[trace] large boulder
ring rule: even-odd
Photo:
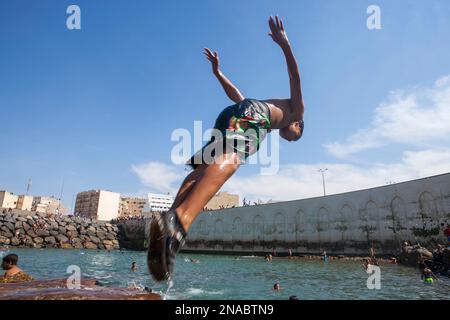
[[[76,225],[75,227],[73,224],[69,224],[67,225],[66,226],[66,230],[69,231],[77,231]]]
[[[18,237],[12,237],[10,240],[10,244],[13,246],[17,246],[20,245],[21,242]]]
[[[10,243],[10,239],[6,237],[0,235],[0,244],[5,245],[9,245]]]
[[[10,222],[6,222],[5,221],[4,226],[7,228],[12,232],[16,231],[15,230],[15,225],[13,223],[14,221]]]
[[[3,236],[9,238],[13,237],[13,233],[6,227],[2,227],[0,230],[1,230],[0,233]]]
[[[26,222],[22,222],[22,226],[25,231],[27,231],[31,228],[29,224]]]
[[[30,229],[26,231],[26,234],[32,237],[33,238],[37,236],[37,235],[34,231],[33,229]]]
[[[85,248],[88,249],[98,249],[98,246],[92,242],[86,242],[84,245]]]
[[[443,254],[443,258],[442,262],[447,266],[450,268],[450,249],[448,248],[446,249],[445,249]]]
[[[45,244],[46,243],[53,246],[54,245],[56,244],[56,240],[55,237],[51,236],[47,236],[49,237],[45,237],[44,242],[45,240]]]
[[[43,243],[44,239],[41,237],[35,237],[34,239],[33,237],[33,242],[36,244],[41,245]]]
[[[70,239],[75,238],[79,237],[78,236],[78,232],[76,231],[75,231],[71,230],[73,231],[68,231],[66,232],[66,236],[70,238]]]
[[[99,238],[95,236],[90,236],[89,238],[91,239],[89,240],[95,244],[97,244],[101,242]]]
[[[60,234],[55,237],[58,241],[59,242],[62,244],[63,243],[68,243],[69,241],[69,239],[64,235]]]
[[[402,248],[402,251],[399,256],[399,262],[402,264],[413,267],[418,267],[421,262],[432,259],[433,257],[432,253],[428,250],[419,246],[407,246]]]
[[[44,229],[41,229],[37,231],[36,234],[40,237],[45,237],[50,236],[50,234],[48,230]]]
[[[102,240],[106,239],[106,233],[102,231],[97,231],[96,235],[97,235],[98,238]]]

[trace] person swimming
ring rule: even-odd
[[[26,273],[17,266],[18,262],[18,255],[14,254],[9,254],[3,257],[2,263],[2,267],[5,272],[4,276],[0,276],[0,283],[10,283],[25,282],[35,280],[31,276]]]
[[[433,272],[427,267],[425,267],[422,271],[421,280],[424,280],[424,283],[428,284],[432,284],[434,283],[434,279],[437,279]]]
[[[137,265],[135,261],[133,261],[131,266],[131,270],[132,272],[136,272],[138,269]]]

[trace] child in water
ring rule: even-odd
[[[421,280],[425,280],[423,281],[428,284],[432,284],[434,283],[434,279],[437,279],[433,272],[427,267],[426,267],[422,270],[421,279]]]

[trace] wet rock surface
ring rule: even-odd
[[[155,293],[148,292],[144,290],[131,288],[109,287],[104,287],[98,284],[97,279],[81,279],[80,289],[70,289],[68,288],[66,279],[57,279],[55,280],[37,280],[19,283],[0,284],[0,300],[88,300],[161,300],[161,296]]]
[[[81,249],[101,249],[108,250],[119,249],[119,230],[116,225],[105,222],[69,216],[52,216],[42,213],[15,210],[9,211],[5,209],[0,209],[0,246],[24,247],[37,248],[61,248],[68,249],[72,248]]]

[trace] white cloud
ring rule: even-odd
[[[326,175],[326,186],[327,194],[333,194],[386,185],[389,182],[401,182],[438,174],[450,172],[450,149],[411,151],[404,152],[401,161],[396,163],[378,163],[368,166],[362,166],[345,163],[325,163],[284,165],[276,175],[262,175],[258,174],[243,176],[238,173],[227,182],[222,189],[233,193],[237,193],[251,201],[259,199],[266,201],[271,199],[279,201],[292,200],[319,196],[323,195],[322,178],[317,168],[328,168]],[[186,173],[178,167],[154,162],[133,167],[133,170],[138,176],[143,184],[147,187],[162,192],[170,191],[175,193]]]
[[[450,76],[446,76],[437,80],[432,88],[425,88],[417,87],[407,90],[400,90],[392,92],[386,102],[381,103],[374,111],[374,118],[370,126],[364,130],[360,130],[347,138],[343,141],[338,141],[330,143],[325,146],[330,153],[337,157],[345,157],[365,150],[380,147],[392,143],[398,143],[406,145],[422,145],[427,142],[439,140],[449,141],[450,133]]]
[[[391,182],[401,182],[438,174],[450,172],[450,149],[428,150],[416,152],[407,151],[403,153],[403,159],[397,163],[380,163],[367,167],[344,163],[295,164],[282,166],[277,175],[270,176],[254,175],[244,177],[240,176],[233,177],[225,184],[224,189],[240,194],[253,201],[260,199],[266,201],[271,199],[280,201],[314,197],[323,195],[322,177],[317,168],[328,168],[329,170],[325,173],[327,194],[333,194],[386,185]]]
[[[162,192],[164,193],[169,192],[173,193],[176,192],[176,188],[179,183],[184,176],[183,170],[177,167],[158,162],[148,162],[148,163],[137,165],[132,165],[131,168],[132,172],[136,174],[144,186],[155,192]]]

